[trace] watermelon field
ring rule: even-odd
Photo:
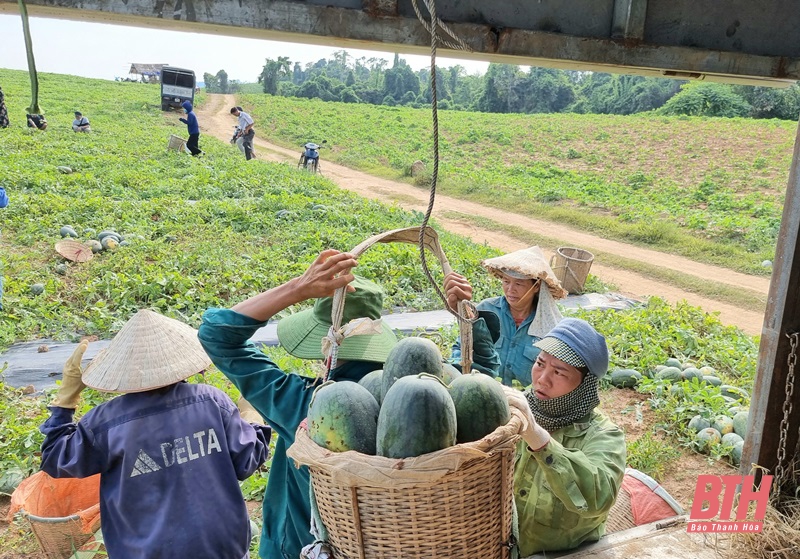
[[[354,196],[326,179],[262,160],[247,162],[232,145],[201,135],[202,159],[167,150],[169,135],[186,133],[176,113],[161,113],[157,85],[101,81],[53,74],[40,74],[40,101],[50,124],[44,133],[25,128],[22,119],[30,98],[27,72],[0,70],[12,127],[0,131],[0,182],[12,201],[0,214],[0,260],[5,281],[0,318],[0,492],[8,493],[21,479],[38,469],[39,425],[47,415],[45,400],[2,382],[3,352],[15,343],[43,338],[72,342],[86,336],[109,340],[138,308],[149,308],[196,326],[205,308],[231,305],[301,273],[321,249],[347,250],[378,231],[421,224],[422,214]],[[582,115],[497,115],[449,112],[442,117],[442,189],[448,194],[576,224],[608,236],[646,244],[752,273],[765,274],[760,261],[772,258],[792,144],[793,122]],[[580,311],[576,315],[589,321],[608,339],[613,369],[637,370],[622,383],[604,378],[603,408],[630,427],[629,463],[668,484],[676,465],[700,457],[702,466],[724,468],[734,457],[734,444],[698,437],[690,423],[697,415],[711,424],[746,410],[756,368],[758,341],[698,308],[653,297],[631,311]],[[293,147],[311,138],[328,140],[326,158],[383,176],[404,177],[408,159],[429,162],[429,111],[248,95],[240,99],[271,140]],[[421,269],[415,246],[381,245],[367,251],[356,272],[381,284],[387,292],[385,311],[437,309],[443,307]],[[480,261],[499,251],[441,231],[442,245],[453,268],[471,279],[477,300],[500,293],[500,286],[480,268]],[[86,264],[64,263],[53,248],[66,224],[85,242],[107,229],[124,236],[126,245],[100,251]],[[21,524],[0,529],[0,548],[35,557],[35,545]],[[284,369],[314,375],[314,367],[275,348],[266,349]],[[269,466],[242,484],[246,499],[260,499]],[[76,109],[91,119],[92,134],[74,134],[69,127]],[[237,392],[218,371],[191,380],[212,383],[237,398]],[[437,341],[447,356],[456,331],[447,327]],[[80,414],[107,397],[87,390]],[[678,360],[678,376],[661,374],[670,359]],[[590,287],[603,291],[603,283],[591,277]],[[705,366],[707,375],[684,373]]]

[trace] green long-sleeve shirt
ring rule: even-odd
[[[626,449],[623,432],[600,412],[594,411],[580,421],[551,433],[551,441],[541,450],[532,452],[523,441],[517,448],[514,482],[515,500],[519,516],[520,553],[523,558],[538,552],[572,549],[586,541],[596,541],[603,535],[608,512],[612,507],[623,479],[626,462]]]
[[[278,435],[263,504],[263,525],[259,556],[264,559],[298,559],[302,547],[314,541],[309,529],[311,516],[309,494],[310,478],[308,468],[304,466],[298,469],[286,454],[287,448],[293,443],[296,429],[307,414],[308,406],[316,384],[313,379],[290,373],[285,373],[249,340],[264,323],[228,309],[209,309],[205,313],[197,336],[216,367],[226,375],[273,429]],[[382,363],[351,361],[331,371],[329,377],[333,380],[350,380],[356,382],[373,369],[381,369]]]

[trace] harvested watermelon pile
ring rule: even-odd
[[[445,449],[454,445],[479,440],[509,422],[511,415],[507,399],[499,382],[484,374],[475,372],[463,375],[453,366],[443,362],[441,353],[437,345],[426,338],[410,337],[399,341],[389,354],[382,370],[369,373],[358,383],[346,381],[323,383],[315,392],[309,407],[308,420],[309,437],[317,444],[334,452],[355,451],[365,454],[396,458],[409,458]]]

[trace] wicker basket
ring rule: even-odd
[[[523,419],[513,410],[511,421],[479,441],[459,445],[415,458],[399,459],[363,455],[355,452],[333,453],[313,443],[302,425],[297,432],[295,441],[288,454],[299,463],[309,465],[315,499],[336,559],[428,559],[434,557],[456,557],[490,559],[506,559],[510,557],[512,542],[513,475],[515,446]]]
[[[81,479],[65,478],[58,479],[52,478],[43,471],[39,471],[22,481],[12,494],[7,520],[12,520],[15,514],[20,513],[28,522],[41,549],[49,559],[61,559],[70,557],[100,528],[99,496],[100,474]]]
[[[583,292],[584,285],[586,281],[593,262],[594,256],[591,252],[579,248],[569,247],[559,247],[551,259],[550,264],[555,275],[565,290],[571,294],[579,294]]]
[[[43,553],[49,559],[65,559],[73,556],[77,550],[89,540],[100,525],[99,516],[88,533],[83,531],[81,518],[78,514],[65,517],[41,517],[23,512],[23,515],[28,521]]]
[[[186,140],[184,140],[180,137],[175,135],[170,135],[168,145],[168,149],[179,151],[187,151],[186,144]]]

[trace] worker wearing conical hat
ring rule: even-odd
[[[247,558],[251,535],[249,519],[239,484],[261,466],[267,458],[271,428],[246,422],[226,393],[208,385],[186,383],[185,379],[206,369],[211,363],[198,341],[196,331],[188,325],[148,310],[140,310],[127,322],[105,350],[100,352],[82,374],[81,361],[89,342],[82,341],[64,367],[63,381],[50,408],[52,416],[39,428],[46,436],[42,446],[42,470],[54,477],[86,477],[100,473],[100,507],[104,540],[110,558],[183,557]],[[81,393],[86,386],[106,392],[123,394],[88,411],[77,424],[72,421]]]
[[[531,370],[540,349],[532,344],[541,338],[563,318],[555,302],[568,294],[562,287],[538,246],[534,246],[501,256],[485,260],[481,263],[492,275],[501,281],[503,295],[483,300],[476,307],[490,328],[500,362],[499,369],[493,373],[508,387],[515,380],[524,386],[531,385]],[[467,279],[456,273],[451,273],[445,280],[445,289],[450,306],[454,308],[458,300],[471,299],[472,289]],[[453,346],[451,361],[458,362],[461,358],[460,339]]]

